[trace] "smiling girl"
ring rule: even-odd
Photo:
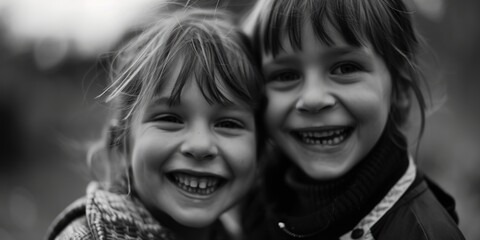
[[[253,44],[257,49],[266,81],[266,95],[265,126],[273,150],[266,156],[268,161],[261,191],[266,197],[256,202],[259,209],[254,216],[245,210],[246,232],[250,234],[249,239],[393,239],[464,239],[452,215],[447,210],[454,210],[453,199],[428,180],[417,167],[409,152],[407,140],[400,129],[406,124],[411,104],[417,99],[421,114],[423,128],[426,108],[420,86],[421,82],[416,63],[416,58],[419,41],[411,20],[411,14],[401,0],[266,0],[259,3],[244,24],[251,29]],[[264,216],[257,214],[265,210]]]
[[[221,239],[226,237],[218,217],[241,199],[253,182],[256,168],[257,150],[256,112],[262,91],[262,79],[251,57],[246,37],[231,24],[226,14],[218,10],[183,10],[159,19],[121,49],[116,56],[111,73],[113,82],[109,88],[110,94],[107,99],[116,109],[113,124],[108,128],[106,145],[96,153],[107,155],[111,176],[104,182],[93,182],[88,187],[86,197],[76,202],[57,218],[49,234],[49,239]]]

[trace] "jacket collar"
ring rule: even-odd
[[[394,206],[407,191],[414,181],[416,176],[416,167],[414,162],[410,156],[409,159],[409,165],[407,170],[404,174],[396,183],[390,190],[387,194],[374,208],[370,213],[366,216],[350,231],[340,237],[340,240],[346,240],[359,239],[370,240],[374,240],[373,236],[370,229],[376,223]]]

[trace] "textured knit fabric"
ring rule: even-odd
[[[368,156],[346,175],[333,181],[323,182],[310,179],[301,171],[288,163],[288,159],[281,158],[277,165],[267,167],[264,181],[259,188],[264,197],[254,192],[250,201],[245,204],[244,228],[246,229],[248,239],[337,239],[341,236],[351,231],[353,239],[364,239],[366,230],[352,231],[361,220],[370,213],[404,174],[408,166],[408,156],[405,140],[400,138],[393,141],[389,137],[383,136]],[[452,218],[437,200],[425,183],[422,174],[418,174],[411,186],[395,205],[372,228],[371,232],[374,239],[437,239],[430,236],[437,236],[446,231],[445,236],[456,236],[448,239],[464,239]],[[248,209],[266,209],[265,214],[249,214]],[[432,232],[438,232],[434,235],[424,234],[424,225]],[[410,207],[415,207],[420,203],[428,205],[424,208],[416,208],[414,212]],[[402,225],[409,225],[411,229],[400,227]],[[387,231],[390,238],[385,238]],[[391,225],[392,220],[397,224]]]
[[[325,182],[312,180],[298,169],[295,175],[291,175],[292,167],[287,170],[286,175],[285,188],[294,193],[290,203],[285,205],[274,206],[272,213],[280,213],[285,212],[288,214],[273,214],[272,217],[284,222],[291,231],[301,235],[309,235],[316,233],[326,237],[337,237],[351,229],[366,215],[370,212],[402,175],[406,171],[408,164],[408,156],[406,152],[401,150],[389,137],[383,136],[371,153],[346,175],[336,180]],[[295,216],[297,212],[304,213],[299,217]],[[405,141],[398,140],[405,147]],[[273,193],[278,196],[278,193]]]
[[[169,240],[178,239],[174,234],[159,223],[136,198],[127,195],[114,193],[101,189],[96,182],[89,184],[86,197],[75,202],[59,215],[50,228],[46,238],[49,240],[58,239],[69,239],[82,240],[91,239],[102,240],[125,239],[146,239]],[[215,229],[211,232],[215,239],[226,239],[220,230]]]

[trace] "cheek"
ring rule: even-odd
[[[158,175],[164,165],[168,160],[172,153],[175,148],[173,145],[175,144],[174,138],[158,137],[162,135],[155,134],[155,129],[150,129],[148,133],[141,136],[137,138],[132,141],[131,163],[134,173],[134,178],[143,178],[147,175]],[[171,139],[171,141],[167,141],[166,139]]]
[[[149,129],[148,132],[144,132],[144,134],[132,139],[131,165],[132,169],[132,176],[134,187],[137,192],[144,203],[148,205],[154,205],[158,200],[158,191],[152,191],[152,189],[160,189],[163,185],[162,170],[165,165],[172,154],[171,150],[173,147],[167,144],[172,144],[173,140],[169,143],[155,133],[155,129]]]
[[[356,114],[361,122],[367,123],[368,122],[372,124],[377,125],[382,123],[386,121],[388,114],[390,110],[390,99],[380,99],[374,98],[372,99],[364,99],[360,102],[357,102],[359,106],[356,108],[357,112]]]
[[[154,178],[153,174],[154,170],[159,168],[158,158],[158,154],[150,148],[145,145],[140,144],[143,142],[136,142],[134,146],[133,151],[131,157],[131,161],[133,174],[133,178],[136,186],[137,186],[138,190],[144,189],[148,189],[148,185],[154,183],[153,178]],[[150,182],[145,180],[150,178],[153,180]]]
[[[289,94],[284,93],[276,91],[268,90],[268,88],[266,92],[267,98],[267,104],[265,113],[264,117],[265,119],[265,123],[268,128],[276,126],[282,122],[286,118],[288,113],[293,106],[293,102]]]
[[[348,109],[358,122],[360,126],[366,127],[364,128],[367,130],[372,132],[364,134],[368,135],[377,133],[381,133],[387,121],[391,106],[391,93],[389,85],[384,85],[378,84],[375,86],[366,86],[362,89],[360,88],[356,91],[346,92],[345,96],[348,98]]]
[[[257,161],[256,157],[257,155],[256,140],[254,134],[249,134],[249,136],[244,136],[240,138],[234,139],[224,139],[223,149],[222,154],[224,155],[223,157],[236,177],[248,177],[251,173],[255,172],[256,165]]]
[[[132,164],[137,164],[141,162],[148,165],[154,164],[156,161],[160,160],[158,156],[163,155],[165,150],[166,142],[162,142],[162,139],[152,136],[144,136],[132,142]]]
[[[132,153],[131,159],[132,163],[131,167],[132,169],[132,175],[131,177],[133,181],[135,191],[137,191],[140,197],[145,204],[149,205],[153,202],[155,202],[155,193],[150,189],[155,189],[158,184],[159,178],[158,174],[155,174],[154,168],[156,170],[157,164],[151,159],[154,159],[152,152],[148,151],[144,151],[144,149],[137,147]]]

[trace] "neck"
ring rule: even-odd
[[[199,228],[195,228],[182,226],[182,227],[178,229],[174,229],[174,231],[180,239],[185,240],[206,240],[210,239],[211,230],[210,226],[206,227]]]
[[[212,232],[214,228],[215,222],[209,225],[201,227],[194,227],[186,226],[176,221],[170,216],[163,211],[155,210],[154,211],[150,210],[153,215],[160,223],[160,224],[164,226],[173,232],[179,239],[184,240],[206,240],[210,239]]]

